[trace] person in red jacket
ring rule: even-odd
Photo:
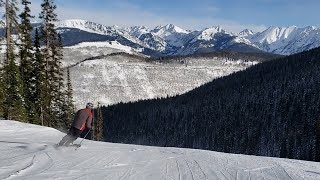
[[[92,125],[92,118],[93,120],[92,114],[93,104],[91,103],[87,103],[86,106],[86,108],[78,110],[75,115],[73,122],[66,136],[64,136],[62,140],[57,144],[60,146],[67,146],[74,142],[80,136],[82,132],[85,128],[91,129],[92,128],[91,123]]]

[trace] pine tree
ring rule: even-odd
[[[97,120],[95,122],[95,131],[94,129],[95,133],[95,140],[99,141],[103,141],[103,116],[100,103],[98,103],[97,112]]]
[[[24,107],[24,103],[22,93],[23,92],[22,81],[21,81],[19,69],[14,60],[15,59],[10,59],[8,64],[5,68],[6,74],[7,72],[6,81],[6,97],[4,102],[5,112],[5,118],[8,119],[16,120],[26,122],[26,112]]]
[[[5,95],[4,100],[3,106],[4,112],[4,118],[8,119],[12,119],[16,120],[25,121],[26,117],[26,112],[24,107],[25,107],[23,96],[23,91],[20,74],[19,69],[16,63],[16,54],[14,54],[15,43],[14,43],[12,35],[15,31],[17,27],[17,17],[16,13],[18,9],[16,0],[6,0],[6,46],[7,44],[6,51],[6,58],[4,62],[4,73],[3,82],[4,86],[3,90]]]
[[[59,103],[56,97],[60,95],[59,79],[61,76],[59,75],[60,71],[60,66],[59,55],[57,55],[58,51],[58,47],[57,46],[58,42],[58,38],[55,28],[54,30],[55,25],[54,24],[57,20],[57,14],[53,11],[55,11],[56,7],[53,0],[43,0],[43,3],[41,5],[42,10],[39,17],[42,21],[41,34],[42,34],[41,38],[45,46],[43,49],[43,56],[45,63],[45,78],[47,81],[45,84],[46,93],[43,98],[44,105],[43,103],[42,110],[43,118],[46,122],[45,125],[52,127],[58,126],[59,122]]]
[[[37,122],[34,122],[35,124],[44,125],[44,113],[45,105],[46,103],[45,98],[47,94],[46,84],[48,84],[46,77],[45,65],[46,65],[41,52],[40,38],[37,27],[35,31],[34,50],[34,69],[35,79],[36,84],[35,85],[34,100],[34,104],[36,112],[38,112],[38,118],[39,118]]]
[[[23,82],[24,98],[26,106],[26,109],[28,113],[28,120],[31,124],[36,119],[37,115],[34,104],[35,104],[35,92],[36,76],[34,68],[35,62],[32,51],[33,51],[32,40],[31,34],[32,28],[30,21],[30,17],[31,18],[29,5],[32,3],[27,0],[22,0],[23,10],[23,11],[19,16],[21,19],[21,23],[19,27],[19,28],[21,43],[19,55],[20,55],[20,70],[22,82]]]
[[[63,50],[62,39],[59,33],[58,35],[58,39],[54,48],[52,48],[54,57],[52,57],[55,63],[53,63],[53,67],[54,73],[53,71],[54,82],[53,80],[54,86],[58,91],[54,92],[57,94],[54,97],[53,102],[55,113],[57,117],[57,122],[58,122],[57,126],[61,128],[66,128],[66,123],[68,123],[66,118],[64,118],[64,110],[69,108],[67,107],[69,105],[67,104],[65,99],[66,94],[66,90],[64,85],[63,72],[61,60],[63,59]]]
[[[70,125],[71,125],[75,110],[74,106],[73,95],[73,90],[70,77],[70,71],[68,67],[67,69],[67,89],[65,95],[64,102],[65,106],[61,109],[63,109],[63,113],[64,125],[66,127],[70,127]]]

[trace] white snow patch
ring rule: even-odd
[[[125,46],[116,41],[110,41],[105,42],[83,42],[73,46],[67,47],[64,48],[75,48],[92,47],[98,47],[96,48],[106,47],[121,50],[127,53],[132,54],[133,54],[132,48],[128,46]]]

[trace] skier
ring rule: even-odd
[[[73,122],[66,136],[64,136],[62,140],[59,142],[58,146],[67,146],[74,142],[81,134],[84,129],[87,128],[91,130],[92,126],[91,127],[92,119],[92,114],[93,104],[91,103],[87,103],[86,106],[86,108],[78,110],[76,114],[75,115]]]

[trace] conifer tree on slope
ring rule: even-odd
[[[61,109],[60,104],[61,106],[60,100],[56,97],[60,96],[61,89],[59,81],[61,77],[61,72],[59,51],[59,47],[57,47],[58,43],[58,38],[55,28],[54,30],[55,25],[54,24],[57,20],[57,14],[53,11],[55,11],[56,7],[53,0],[43,0],[43,2],[41,5],[42,10],[39,17],[42,21],[41,33],[42,37],[42,41],[44,42],[45,46],[43,49],[43,57],[46,65],[45,68],[45,79],[47,80],[46,85],[43,110],[43,118],[46,126],[54,127],[58,126],[59,122],[58,123],[60,114],[58,113]]]
[[[44,125],[44,112],[43,112],[45,105],[46,90],[46,86],[47,82],[45,78],[46,76],[46,72],[45,70],[46,64],[44,60],[42,55],[40,41],[40,37],[38,32],[38,28],[37,27],[35,31],[34,50],[34,71],[36,82],[35,86],[34,99],[34,104],[36,111],[38,114],[39,119],[35,119],[38,121],[33,123],[36,123],[34,124]]]
[[[3,105],[4,113],[4,117],[7,119],[12,119],[21,121],[25,121],[26,117],[26,112],[24,107],[23,92],[22,84],[19,69],[16,63],[16,55],[14,52],[15,44],[12,37],[12,33],[17,27],[17,20],[16,11],[18,10],[17,5],[17,0],[6,0],[6,46],[7,44],[6,51],[6,58],[4,62],[4,93],[5,97]]]
[[[19,33],[21,41],[21,45],[19,50],[20,60],[20,68],[21,78],[23,82],[24,98],[25,103],[28,116],[28,122],[33,123],[37,118],[37,112],[35,109],[35,85],[36,83],[35,60],[33,56],[33,52],[32,39],[31,35],[32,27],[30,21],[31,18],[29,4],[30,6],[31,2],[27,0],[22,0],[23,10],[19,16],[21,19],[21,23],[19,27]]]
[[[68,67],[67,70],[67,89],[65,94],[64,103],[65,105],[62,111],[63,112],[63,116],[64,117],[60,118],[64,120],[64,126],[66,127],[70,127],[70,125],[71,125],[75,110],[74,107],[73,94],[73,90],[70,77],[70,71]]]
[[[68,104],[66,102],[66,90],[64,85],[63,72],[62,65],[61,61],[63,57],[63,53],[62,48],[63,50],[62,39],[59,33],[58,36],[58,41],[57,39],[56,44],[52,49],[53,54],[52,58],[56,63],[53,64],[53,68],[54,86],[55,86],[57,90],[53,100],[54,104],[54,112],[57,116],[57,121],[55,126],[61,128],[66,128],[66,124],[67,120],[65,116],[63,115],[67,113],[65,112],[68,108]]]

